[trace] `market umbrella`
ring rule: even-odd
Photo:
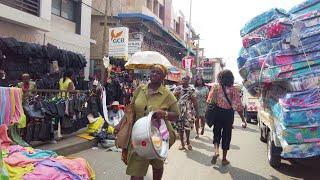
[[[132,56],[129,60],[125,65],[126,68],[129,69],[147,69],[151,66],[155,64],[158,64],[168,68],[173,66],[166,57],[159,53],[160,52],[150,51],[141,51],[143,52],[138,52],[132,55]]]

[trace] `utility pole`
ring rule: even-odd
[[[190,46],[189,44],[191,40],[191,36],[190,38],[191,32],[191,24],[192,10],[192,0],[190,0],[190,4],[189,19],[189,30],[187,40],[188,41],[187,44],[187,56],[191,55],[190,54],[190,48],[191,44]]]
[[[102,60],[101,58],[102,63],[100,64],[102,64],[101,73],[101,83],[104,84],[105,80],[105,69],[103,60],[104,56],[106,56],[107,53],[106,48],[106,44],[108,40],[107,41],[108,35],[108,25],[107,27],[108,19],[108,13],[107,15],[109,4],[109,0],[105,0],[106,2],[105,6],[104,19],[104,25],[103,30],[104,30],[103,34],[102,51]]]

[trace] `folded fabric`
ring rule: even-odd
[[[295,6],[289,10],[289,13],[292,14],[304,14],[309,12],[312,11],[320,9],[319,2],[320,4],[320,0],[308,0],[304,2]]]
[[[36,159],[43,159],[51,157],[56,157],[57,155],[56,153],[50,150],[41,150],[37,149],[33,152],[23,152],[21,153],[27,157],[27,158]]]
[[[81,158],[68,158],[61,156],[59,156],[55,158],[50,159],[56,162],[58,162],[62,164],[78,175],[83,179],[94,179],[95,177],[95,175],[92,169],[85,159]]]
[[[279,141],[281,142],[283,151],[282,150],[281,156],[284,158],[305,158],[319,156],[320,154],[320,144],[319,142],[313,143],[295,144],[290,145],[288,144],[283,140],[284,141]]]
[[[33,159],[29,158],[22,154],[22,152],[16,152],[12,154],[5,158],[4,159],[5,162],[11,166],[15,167],[17,166],[22,167],[26,167],[27,165],[36,163],[41,161],[43,159]]]
[[[37,164],[32,172],[25,174],[23,177],[24,180],[36,179],[39,180],[82,180],[82,178],[78,175],[73,172],[65,166],[62,164],[49,159],[45,159]]]
[[[285,10],[276,8],[265,12],[257,16],[252,19],[247,23],[245,25],[240,31],[240,35],[243,37],[245,35],[262,26],[265,24],[266,24],[275,19],[283,17],[288,17],[288,15]]]
[[[276,132],[278,136],[282,138],[289,144],[298,144],[316,142],[320,142],[320,126],[308,127],[301,126],[295,127],[287,127],[282,123],[278,120],[275,121]]]
[[[10,164],[4,163],[4,167],[5,167],[8,173],[10,180],[21,180],[24,175],[28,173],[33,171],[34,170],[34,166],[33,164],[29,164],[24,167],[12,166],[8,165]]]
[[[6,148],[8,148],[12,142],[10,138],[8,136],[7,131],[8,129],[6,125],[5,124],[1,124],[3,125],[0,125],[0,146]]]
[[[289,33],[292,28],[293,22],[286,18],[282,18],[280,19],[276,19],[271,22],[266,24],[250,33],[246,35],[242,38],[243,47],[246,48],[247,48],[265,40],[275,38],[281,36],[281,35]]]

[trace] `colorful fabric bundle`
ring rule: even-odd
[[[286,141],[281,141],[283,152],[282,150],[281,156],[285,158],[305,158],[317,156],[320,154],[320,142],[313,143],[295,144],[290,145],[285,142]]]
[[[243,47],[246,48],[247,48],[265,40],[275,38],[281,36],[281,35],[289,33],[292,27],[293,22],[286,18],[281,18],[283,19],[276,19],[269,23],[264,25],[261,27],[246,35],[242,38]]]
[[[15,123],[19,123],[20,121],[24,121],[26,117],[25,116],[22,105],[22,90],[18,88],[17,88],[0,87],[0,126],[1,124],[5,124],[8,126]]]
[[[290,14],[303,14],[320,9],[320,4],[319,6],[320,0],[308,0],[304,2],[296,6],[295,6],[291,9],[289,11]]]
[[[275,19],[281,18],[284,17],[288,17],[288,15],[285,10],[274,8],[276,9],[272,9],[261,14],[252,19],[241,29],[240,33],[241,37],[242,37],[260,27],[266,24]]]
[[[2,151],[6,152],[6,156],[3,160],[4,165],[5,169],[8,173],[9,179],[25,179],[54,180],[58,179],[64,180],[68,179],[73,180],[95,179],[95,175],[92,169],[86,160],[79,158],[69,158],[58,156],[54,151],[34,149],[30,147],[24,147],[17,145],[13,145]]]
[[[302,127],[304,126],[298,127],[287,127],[280,122],[276,120],[275,124],[277,135],[283,139],[289,144],[298,144],[316,142],[320,142],[320,128],[319,126],[311,127]]]

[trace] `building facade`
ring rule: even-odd
[[[200,66],[196,69],[198,70],[198,74],[201,75],[206,83],[215,82],[216,84],[219,72],[223,70],[224,66],[224,64],[222,58],[205,58],[202,62],[201,60]]]
[[[87,60],[87,68],[85,68],[85,74],[88,78],[89,73],[90,43],[94,43],[94,41],[90,39],[91,31],[91,7],[92,0],[84,0],[80,1],[76,0],[18,0],[12,1],[4,0],[0,0],[0,37],[4,38],[7,37],[12,37],[20,41],[40,44],[45,45],[49,43],[58,47],[58,48],[67,50],[84,55]]]
[[[92,6],[94,10],[92,13],[91,38],[96,40],[96,44],[92,44],[91,49],[91,54],[92,64],[95,64],[94,68],[102,64],[98,62],[103,58],[103,52],[108,52],[108,45],[104,51],[102,48],[104,27],[104,15],[106,4],[104,3],[108,2],[107,8],[108,16],[108,28],[125,26],[129,28],[129,56],[135,52],[134,49],[139,50],[146,51],[150,50],[159,52],[168,58],[173,65],[181,69],[181,59],[187,55],[187,51],[185,22],[185,18],[182,12],[175,13],[172,6],[172,0],[93,0]],[[136,47],[132,48],[131,45],[139,44],[137,40],[141,40],[141,48]],[[97,69],[91,69],[94,71],[100,71]],[[193,51],[190,54],[195,55]]]

